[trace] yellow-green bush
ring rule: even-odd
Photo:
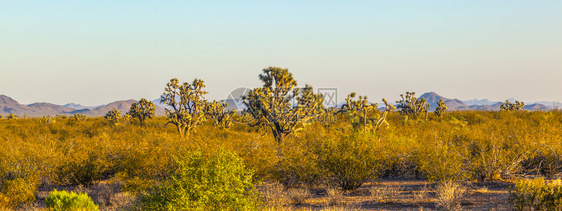
[[[54,211],[95,211],[99,210],[99,206],[95,204],[93,200],[86,193],[82,193],[78,194],[74,192],[68,192],[64,190],[60,191],[55,190],[49,193],[48,197],[45,198],[45,202],[48,209]]]
[[[530,180],[520,180],[516,182],[514,190],[510,190],[510,202],[514,204],[514,207],[518,210],[562,210],[562,181],[558,179],[554,181],[548,182],[541,178]]]
[[[253,187],[252,171],[245,168],[244,164],[241,158],[232,153],[225,150],[220,149],[216,152],[211,154],[205,154],[200,151],[194,151],[186,152],[186,155],[178,158],[175,162],[177,166],[176,171],[165,181],[153,189],[141,199],[143,209],[151,210],[257,210],[256,197]]]

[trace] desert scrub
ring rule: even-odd
[[[60,191],[55,190],[50,192],[47,198],[45,198],[45,202],[48,209],[54,211],[68,211],[68,210],[72,211],[76,210],[85,211],[96,211],[100,209],[86,193],[78,194],[74,192],[68,192],[64,190]]]
[[[6,209],[10,209],[14,208],[19,207],[27,203],[33,202],[35,199],[35,194],[38,184],[36,179],[30,178],[15,178],[15,179],[3,181],[0,186],[0,210]]]
[[[369,133],[356,132],[349,136],[338,139],[328,139],[321,143],[318,149],[318,162],[321,169],[326,180],[330,186],[338,186],[343,190],[353,190],[359,187],[365,182],[377,177],[384,168],[385,161],[387,158],[384,151],[385,146],[381,141],[376,139]]]
[[[510,197],[510,201],[514,206],[515,209],[520,210],[562,210],[562,182],[560,179],[549,182],[545,182],[544,178],[538,178],[531,180],[520,180],[516,182],[514,190],[510,189],[509,191]]]
[[[420,144],[420,146],[415,153],[415,158],[417,158],[419,168],[423,173],[426,178],[430,181],[455,180],[461,179],[467,177],[464,169],[463,158],[458,147],[445,143],[441,143],[424,144]]]
[[[177,158],[176,162],[177,168],[174,174],[160,185],[156,186],[141,198],[142,208],[146,210],[253,210],[257,209],[257,195],[253,187],[252,178],[253,172],[245,167],[241,158],[232,153],[220,148],[217,152],[208,154],[198,151],[188,152],[186,156]]]

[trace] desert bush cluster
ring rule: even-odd
[[[385,102],[387,109],[377,110],[375,105],[367,105],[365,96],[353,102],[354,93],[343,108],[323,108],[320,96],[313,94],[310,87],[294,90],[296,85],[287,69],[266,68],[261,76],[264,87],[254,89],[244,101],[250,110],[230,112],[220,107],[227,107],[224,103],[207,103],[204,99],[203,80],[180,84],[176,78],[169,82],[161,101],[171,106],[164,117],[153,117],[154,106],[142,100],[129,115],[135,118],[124,120],[118,110],[113,110],[104,118],[75,115],[71,118],[57,117],[18,119],[11,117],[0,120],[0,208],[18,208],[37,200],[37,190],[59,187],[95,187],[101,183],[120,184],[113,195],[125,194],[134,198],[127,209],[136,210],[164,210],[187,209],[214,210],[250,210],[304,203],[309,196],[311,188],[326,187],[327,195],[334,199],[330,204],[337,204],[343,193],[360,187],[379,178],[420,178],[439,182],[441,188],[454,190],[441,193],[454,201],[440,201],[440,206],[453,209],[459,206],[456,200],[464,191],[457,181],[514,181],[524,176],[537,176],[549,179],[559,177],[562,167],[562,111],[446,111],[446,105],[441,105],[438,113],[428,112],[425,100],[415,98],[413,93],[407,93],[397,108]],[[517,190],[524,194],[535,189],[517,182]],[[515,195],[521,206],[536,206],[525,202],[527,195]],[[380,191],[373,190],[373,198],[377,197]]]

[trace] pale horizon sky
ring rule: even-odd
[[[400,94],[410,90],[420,94],[432,91],[448,98],[504,100],[510,98],[525,101],[562,101],[562,1],[485,0],[463,1],[179,1],[0,1],[0,93],[13,98],[21,103],[48,102],[56,104],[77,103],[90,106],[105,104],[119,100],[147,98],[152,101],[161,95],[167,82],[172,78],[190,82],[195,78],[204,79],[209,100],[224,100],[231,91],[239,87],[261,87],[258,77],[264,67],[273,66],[288,68],[300,85],[309,84],[317,88],[338,88],[338,101],[343,101],[347,94],[354,91],[376,102],[384,97],[392,101],[397,100]]]

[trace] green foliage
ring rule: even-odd
[[[245,167],[241,158],[230,152],[220,149],[215,153],[207,155],[200,151],[190,152],[184,157],[179,158],[176,162],[177,168],[174,174],[161,185],[156,187],[142,198],[142,205],[144,209],[149,210],[254,210],[257,208],[255,202],[256,198],[253,187],[252,178],[253,172]]]
[[[322,103],[323,99],[322,95],[313,93],[313,88],[306,84],[304,88],[296,88],[297,82],[293,78],[292,74],[286,69],[278,67],[270,67],[263,69],[263,73],[258,76],[263,83],[263,87],[250,91],[248,95],[243,97],[244,103],[247,107],[247,110],[257,122],[262,122],[266,124],[271,128],[274,138],[281,144],[285,137],[302,129],[310,119],[319,114],[323,109]]]
[[[417,119],[423,115],[427,118],[427,115],[430,105],[424,98],[419,99],[415,97],[415,92],[406,92],[406,97],[402,94],[400,95],[402,99],[398,101],[395,102],[398,103],[397,107],[399,110],[400,114],[411,117],[413,119]]]
[[[525,103],[523,102],[516,101],[513,103],[509,102],[509,100],[506,100],[505,103],[501,103],[500,108],[500,110],[505,111],[516,111],[520,110],[524,107]]]
[[[94,204],[94,202],[86,193],[82,193],[78,194],[74,192],[68,192],[64,190],[63,191],[59,191],[55,190],[48,193],[50,194],[45,199],[46,206],[49,210],[58,211],[95,211],[99,210],[98,205]]]
[[[179,84],[178,79],[175,78],[170,80],[165,89],[164,93],[161,97],[161,102],[173,109],[166,108],[166,114],[168,118],[168,123],[175,125],[178,132],[181,136],[187,135],[206,119],[204,110],[206,102],[203,95],[207,94],[208,92],[202,90],[205,86],[203,81],[195,78],[192,84],[186,82],[181,85]]]
[[[110,123],[114,125],[118,123],[122,118],[120,110],[113,108],[113,109],[107,112],[104,116],[104,118],[110,122]]]
[[[219,127],[222,128],[227,128],[231,127],[233,123],[232,124],[233,115],[237,114],[236,113],[236,110],[228,111],[227,107],[228,103],[223,102],[225,101],[218,102],[213,100],[213,102],[206,105],[205,113],[206,113],[209,118],[214,119],[214,125]]]
[[[144,126],[144,123],[145,119],[149,118],[149,119],[153,117],[155,114],[155,106],[152,102],[147,100],[143,97],[138,103],[134,103],[132,104],[128,113],[132,118],[136,118],[138,119],[140,124]]]
[[[443,100],[444,99],[440,99],[436,108],[435,113],[436,115],[440,117],[443,116],[448,108],[446,104]]]
[[[562,181],[558,179],[550,182],[546,182],[541,178],[530,180],[520,180],[516,182],[515,186],[515,190],[510,190],[510,202],[514,204],[517,210],[562,210]]]

